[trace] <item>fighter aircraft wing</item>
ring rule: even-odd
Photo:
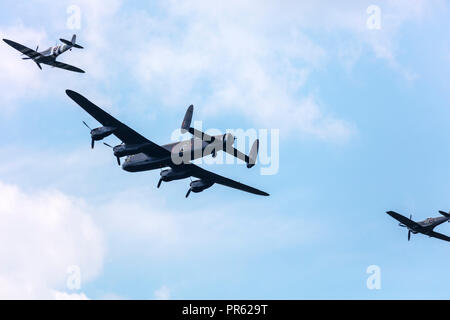
[[[58,61],[52,61],[50,62],[42,62],[45,64],[51,65],[51,66],[67,70],[80,73],[84,73],[86,72],[78,68]]]
[[[212,172],[206,170],[194,164],[190,163],[191,164],[184,164],[185,168],[190,171],[191,176],[202,179],[202,180],[219,184],[229,187],[247,192],[258,195],[269,196],[269,194],[265,192],[252,187],[233,180],[219,175]]]
[[[397,220],[401,223],[411,228],[421,229],[422,228],[419,224],[408,218],[393,211],[391,211],[385,212],[392,217]]]
[[[146,149],[145,153],[151,156],[165,157],[170,156],[170,152],[157,144],[144,137],[106,112],[78,93],[71,90],[66,90],[66,94],[88,113],[104,126],[117,128],[113,133],[113,134],[123,142],[126,144],[136,144],[145,143],[151,145]]]
[[[450,237],[447,236],[437,232],[435,232],[433,231],[427,234],[431,237],[432,237],[447,241],[449,241],[450,243]]]
[[[39,56],[41,56],[41,54],[36,51],[29,48],[25,46],[15,42],[7,39],[3,39],[3,41],[15,49],[26,55],[30,58],[33,59]]]

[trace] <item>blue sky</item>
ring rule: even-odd
[[[229,2],[212,5],[205,1],[156,1],[130,3],[114,0],[107,7],[96,1],[26,2],[4,1],[0,2],[0,35],[33,48],[39,43],[41,50],[75,33],[86,50],[74,50],[57,58],[87,71],[81,75],[47,67],[42,71],[4,44],[0,46],[0,124],[4,131],[0,144],[3,154],[0,166],[0,218],[0,298],[56,298],[215,299],[232,298],[255,299],[351,299],[449,298],[447,277],[435,277],[450,268],[447,243],[415,234],[408,243],[406,231],[384,212],[391,209],[420,220],[438,215],[437,210],[450,210],[450,173],[448,166],[450,138],[449,79],[450,70],[449,5],[444,1],[348,1],[286,2],[281,6],[274,2]],[[241,165],[214,165],[206,168],[257,187],[272,194],[266,199],[218,186],[184,199],[189,180],[170,182],[156,190],[159,171],[130,174],[118,168],[110,150],[99,143],[90,151],[90,136],[82,121],[97,124],[63,93],[67,88],[78,91],[156,143],[167,143],[180,124],[188,104],[195,104],[194,120],[203,120],[203,129],[279,129],[279,172],[274,175],[260,175],[260,164],[250,170]],[[366,267],[377,264],[381,271],[381,290],[368,290]],[[66,286],[68,266],[80,266],[81,287],[74,290]],[[70,30],[67,25],[69,5],[77,5],[81,14],[80,29]],[[375,5],[380,9],[380,29],[367,29],[368,6]],[[445,223],[436,230],[449,235],[450,229]],[[112,136],[105,140],[112,145],[118,141]]]

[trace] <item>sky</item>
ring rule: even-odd
[[[450,282],[445,275],[450,266],[448,243],[419,234],[407,242],[407,231],[384,212],[393,210],[417,220],[438,216],[438,210],[450,211],[450,125],[450,36],[450,5],[446,0],[348,1],[222,1],[107,1],[0,1],[0,36],[34,48],[44,49],[77,33],[77,42],[85,48],[64,53],[57,59],[87,71],[83,75],[43,65],[42,71],[2,41],[0,45],[0,125],[2,129],[0,175],[0,298],[51,299],[448,299]],[[185,199],[189,179],[164,183],[158,190],[159,170],[132,174],[118,167],[110,149],[99,143],[91,151],[89,133],[82,120],[94,127],[99,124],[66,96],[65,89],[77,91],[152,141],[163,144],[179,137],[179,127],[187,107],[194,103],[194,119],[206,130],[241,129],[268,135],[261,147],[260,161],[250,170],[241,164],[201,164],[204,168],[269,192],[270,197],[260,197],[217,185]],[[247,153],[252,140],[237,139]],[[450,235],[450,227],[444,223],[435,230]],[[121,142],[111,136],[104,141],[113,145]]]

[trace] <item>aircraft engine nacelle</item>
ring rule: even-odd
[[[190,176],[188,172],[183,170],[179,170],[167,169],[162,171],[161,171],[160,175],[162,180],[163,181],[167,182],[175,180],[178,180],[186,178]]]
[[[227,134],[223,134],[222,141],[223,139],[223,145],[225,146],[229,144],[231,147],[234,144],[235,138],[231,133],[225,133]]]
[[[110,135],[117,129],[113,127],[109,127],[101,126],[103,127],[96,128],[92,130],[91,131],[91,137],[94,141],[98,141],[101,140]]]
[[[142,143],[144,144],[131,144],[133,145],[126,144],[122,144],[118,145],[113,148],[114,156],[119,157],[123,157],[125,156],[137,154],[143,152],[146,148],[150,146],[150,144],[146,143]]]
[[[115,127],[111,127],[103,126],[91,130],[90,132],[91,138],[91,147],[93,150],[95,141],[99,141],[112,134],[116,129]],[[89,128],[89,127],[84,121],[83,123]]]
[[[170,182],[170,181],[183,179],[189,177],[190,175],[187,171],[183,170],[166,169],[161,171],[160,176],[161,176],[159,181],[157,185],[157,188],[159,188],[163,180],[165,182]]]
[[[196,180],[191,182],[190,184],[190,188],[187,193],[186,195],[186,199],[188,197],[191,191],[195,193],[197,193],[201,192],[210,187],[215,183],[211,182],[210,182],[200,179],[201,180]]]

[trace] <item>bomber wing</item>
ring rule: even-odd
[[[159,145],[149,140],[141,135],[106,112],[78,93],[71,90],[66,90],[67,95],[99,122],[104,126],[117,128],[113,133],[113,134],[123,142],[126,144],[138,144],[145,143],[150,145],[144,152],[150,156],[161,157],[165,157],[170,156],[170,152]]]
[[[191,163],[187,164],[183,164],[182,166],[189,171],[191,176],[202,179],[202,180],[219,184],[229,187],[247,192],[258,195],[269,196],[269,194],[265,192],[231,179],[222,176],[206,170],[194,164]]]

